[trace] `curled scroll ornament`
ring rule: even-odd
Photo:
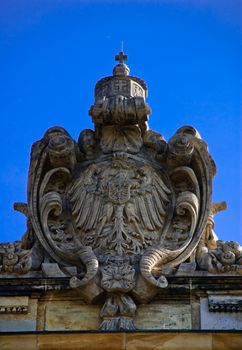
[[[200,138],[195,129],[188,127],[180,128],[169,143],[169,148],[168,163],[171,173],[171,181],[173,174],[181,172],[186,175],[193,185],[192,191],[188,191],[186,187],[184,191],[178,190],[176,204],[175,214],[182,215],[189,212],[191,223],[188,238],[184,244],[178,249],[171,250],[165,248],[165,239],[162,237],[160,244],[147,250],[141,259],[140,264],[140,270],[142,275],[146,281],[154,286],[162,288],[167,287],[167,282],[164,276],[161,276],[157,279],[153,276],[152,271],[155,267],[163,265],[167,267],[173,267],[178,265],[189,257],[195,249],[199,242],[206,224],[209,213],[209,208],[211,201],[212,187],[211,189],[212,178],[215,172],[214,164],[207,150],[207,145]]]

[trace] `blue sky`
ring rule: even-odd
[[[1,191],[0,212],[0,241],[12,241],[20,238],[25,231],[25,220],[22,214],[13,211],[12,206],[15,201],[25,202],[30,149],[33,142],[41,138],[47,128],[56,125],[63,126],[76,139],[82,129],[93,127],[87,111],[93,102],[93,90],[96,81],[102,77],[111,74],[114,63],[114,56],[120,49],[120,42],[124,40],[124,50],[129,56],[128,64],[132,74],[141,77],[147,82],[149,90],[148,102],[152,110],[149,124],[151,128],[162,133],[166,139],[170,138],[181,125],[192,125],[197,129],[208,144],[210,152],[215,160],[218,170],[214,182],[214,201],[227,200],[228,210],[216,215],[216,232],[220,239],[242,241],[240,221],[242,191],[240,186],[241,170],[241,124],[242,1],[204,0],[134,1],[22,0],[0,0],[0,63],[2,83],[0,89],[1,137],[0,141],[1,153],[0,187]]]

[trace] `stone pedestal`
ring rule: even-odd
[[[242,279],[238,276],[197,276],[190,277],[184,276],[167,277],[169,282],[168,288],[160,291],[151,303],[145,304],[138,304],[136,316],[134,321],[138,332],[162,332],[171,331],[184,333],[184,337],[191,333],[191,339],[194,331],[214,334],[218,331],[229,332],[242,331],[242,313],[241,309],[242,297]],[[13,338],[12,332],[22,334],[26,332],[31,333],[34,339],[39,332],[91,332],[97,332],[100,324],[100,314],[101,303],[88,305],[70,289],[67,278],[44,279],[26,278],[1,278],[0,283],[0,328],[1,334]],[[46,337],[41,333],[42,339]],[[135,338],[136,330],[133,334]]]

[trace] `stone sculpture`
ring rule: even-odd
[[[89,112],[96,130],[82,130],[77,143],[61,126],[48,129],[43,138],[32,146],[28,183],[28,204],[15,203],[15,209],[27,216],[27,230],[21,241],[0,244],[0,272],[2,276],[9,274],[27,274],[33,271],[42,271],[43,275],[49,277],[57,276],[70,278],[70,286],[88,303],[103,303],[100,315],[102,319],[100,330],[134,329],[136,304],[149,302],[158,291],[168,285],[166,274],[175,274],[181,264],[192,263],[198,271],[203,270],[213,273],[242,273],[242,251],[238,243],[216,241],[213,230],[213,215],[218,211],[225,208],[225,204],[212,204],[212,181],[216,171],[214,162],[208,152],[207,146],[195,129],[189,126],[181,127],[168,142],[158,133],[148,129],[148,119],[150,109],[146,102],[147,86],[143,80],[129,75],[129,69],[125,63],[127,56],[121,52],[115,58],[120,62],[113,68],[113,76],[104,78],[97,82],[95,89],[95,101]]]

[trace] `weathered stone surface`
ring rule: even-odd
[[[214,203],[211,205],[210,214],[205,228],[204,233],[198,245],[196,252],[196,261],[200,269],[207,271],[214,274],[235,274],[242,275],[242,248],[239,243],[232,241],[227,241],[217,240],[217,237],[214,232],[214,214],[222,210],[226,209],[226,202],[220,202],[218,203]]]
[[[233,294],[227,295],[220,294],[216,295],[211,295],[208,295],[208,303],[209,311],[212,312],[242,312],[242,294],[238,295],[231,295]]]
[[[75,334],[51,333],[49,334],[27,335],[12,336],[6,335],[0,337],[0,346],[1,350],[11,350],[15,349],[22,350],[71,350],[105,350],[108,348],[114,350],[125,350],[125,335],[121,333],[119,334],[92,334],[88,333],[84,334]]]
[[[212,338],[213,342],[213,349],[226,350],[238,350],[242,348],[242,334],[226,333],[214,333]]]
[[[29,335],[18,334],[17,336],[15,335],[1,335],[0,340],[0,346],[1,350],[11,350],[15,349],[22,350],[36,350],[39,348],[38,345],[38,338],[36,335],[32,335],[28,334]]]
[[[207,298],[202,298],[201,301],[201,329],[208,330],[227,330],[231,329],[242,330],[242,313],[240,312],[213,312],[209,311],[208,300]]]
[[[100,310],[100,306],[96,305],[86,305],[76,301],[67,301],[59,300],[61,301],[47,302],[45,310],[45,319],[46,321],[45,326],[45,330],[94,330],[98,329],[100,321],[99,314]]]
[[[191,126],[182,126],[167,142],[162,135],[148,128],[150,108],[146,102],[147,86],[142,79],[129,75],[130,70],[124,63],[128,57],[121,52],[115,58],[120,62],[113,68],[113,75],[102,79],[95,85],[95,100],[89,111],[95,129],[82,130],[76,142],[62,127],[54,127],[47,130],[43,138],[32,145],[28,182],[28,203],[15,203],[14,208],[26,216],[27,229],[21,241],[0,244],[0,279],[7,280],[15,276],[24,281],[24,293],[37,294],[32,298],[39,298],[36,317],[31,311],[26,319],[17,314],[27,312],[26,307],[10,307],[5,310],[15,311],[18,319],[3,319],[2,327],[14,329],[16,320],[23,320],[19,329],[58,330],[95,330],[98,326],[102,330],[134,330],[135,326],[147,329],[180,329],[199,328],[199,297],[206,297],[206,285],[202,285],[202,292],[195,295],[189,286],[178,287],[179,293],[187,298],[176,305],[168,281],[171,277],[218,275],[242,275],[242,249],[238,243],[217,241],[214,231],[214,214],[226,208],[226,202],[212,203],[212,183],[216,168],[205,143],[197,131]],[[56,288],[73,289],[76,297],[57,300],[55,295],[47,292]],[[36,279],[33,286],[25,277],[47,279],[44,283]],[[8,288],[3,283],[1,292],[3,296]],[[158,304],[140,305],[151,302],[156,297]],[[202,319],[207,315],[201,307]],[[49,282],[59,279],[59,284]]]
[[[221,276],[183,277],[177,277],[173,276],[168,278],[169,286],[164,292],[160,293],[156,296],[156,301],[153,301],[146,305],[142,304],[137,304],[137,313],[133,320],[138,329],[144,329],[148,330],[153,329],[168,329],[168,324],[173,329],[187,328],[190,324],[191,329],[200,329],[200,297],[207,298],[218,293],[235,296],[239,289],[242,291],[242,282],[240,276],[229,276],[221,278]],[[5,295],[4,300],[12,298],[14,294],[22,293],[24,287],[33,297],[37,297],[38,292],[37,310],[35,316],[10,314],[0,315],[0,320],[4,320],[5,327],[0,329],[3,331],[11,330],[13,331],[18,329],[15,323],[9,322],[7,327],[6,325],[7,320],[15,321],[17,315],[21,327],[21,315],[32,321],[31,330],[36,322],[36,330],[40,331],[49,330],[80,330],[97,329],[100,321],[99,312],[101,305],[89,305],[85,304],[81,301],[79,296],[69,289],[67,278],[51,279],[26,280],[21,282],[17,277],[13,280],[8,279],[8,282],[0,281],[0,291],[4,291]],[[188,312],[188,317],[181,320],[185,310]],[[25,329],[30,329],[29,325],[25,324]],[[30,297],[31,302],[37,300]],[[208,297],[207,290],[211,290]],[[240,298],[239,293],[236,298]],[[172,319],[173,323],[169,323]]]
[[[117,350],[121,350],[125,349],[125,336],[122,334],[111,334],[107,336],[106,334],[85,334],[72,334],[67,341],[66,335],[62,334],[60,335],[44,335],[39,338],[38,350],[47,350],[45,349],[54,350],[74,350],[72,349],[81,350],[87,349],[90,350],[104,350],[108,349]]]
[[[3,314],[13,314],[24,313],[28,313],[29,309],[29,297],[25,296],[10,296],[6,297],[2,296],[1,298],[0,296],[0,315]]]
[[[149,349],[163,350],[241,350],[242,344],[242,339],[241,334],[233,332],[220,334],[222,333],[208,332],[203,333],[193,332],[192,333],[186,332],[156,332],[148,333],[137,332],[135,333],[79,333],[63,333],[27,335],[20,334],[17,338],[16,335],[4,335],[0,337],[0,346],[1,350],[10,350],[14,349],[23,350],[74,350],[105,350],[109,349],[116,350],[151,350]]]
[[[49,331],[58,330],[97,330],[99,326],[99,318],[100,306],[94,305],[86,305],[75,302],[59,300],[59,301],[48,302],[45,306],[45,324],[44,329]],[[158,329],[191,329],[191,309],[190,305],[168,304],[160,303],[156,302],[148,305],[140,305],[137,307],[137,311],[135,319],[135,325],[137,329],[143,329],[147,330]]]
[[[169,329],[191,329],[191,305],[183,305],[178,303],[168,304],[160,303],[156,302],[151,304],[145,305],[138,305],[137,312],[135,322],[137,329],[147,329],[145,330],[158,329],[162,330]]]
[[[6,308],[6,312],[0,314],[0,332],[28,331],[36,331],[37,305],[37,299],[31,299],[27,297],[11,297],[0,297],[0,304],[4,304]],[[24,312],[15,312],[19,308],[24,307]]]
[[[126,341],[126,350],[147,350],[151,349],[162,350],[213,350],[212,341],[212,334],[186,333],[162,333],[158,335],[157,333],[152,334],[146,333],[142,334],[136,333],[138,334],[127,334]]]

